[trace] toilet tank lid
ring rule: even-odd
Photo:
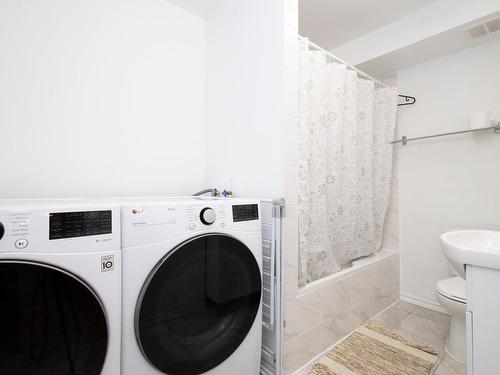
[[[458,276],[438,281],[436,287],[437,291],[444,296],[449,298],[454,299],[460,300],[464,302],[466,301],[466,283],[464,279]]]

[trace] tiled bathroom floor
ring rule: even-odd
[[[449,316],[438,312],[417,306],[403,301],[399,301],[390,308],[373,319],[388,328],[398,333],[402,336],[412,341],[429,345],[436,349],[440,356],[437,364],[434,368],[432,374],[439,375],[466,375],[466,366],[456,361],[445,353],[445,345],[449,332]]]
[[[466,375],[466,366],[456,361],[445,353],[445,346],[446,340],[449,334],[449,318],[447,315],[414,305],[403,301],[400,301],[373,319],[387,328],[414,342],[429,345],[436,349],[439,354],[439,359],[431,374],[436,375]],[[308,373],[308,369],[304,369],[298,374],[302,375]]]

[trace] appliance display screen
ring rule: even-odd
[[[233,221],[236,222],[255,220],[259,220],[258,211],[258,205],[256,204],[247,204],[245,205],[233,205],[232,207],[233,217]]]
[[[102,211],[63,212],[49,214],[49,240],[98,235],[104,234],[108,234],[112,232],[112,210],[104,210]]]

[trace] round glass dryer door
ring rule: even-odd
[[[105,360],[108,342],[108,333],[105,313],[101,304],[94,292],[85,284],[74,276],[61,270],[43,264],[14,261],[0,261],[0,374],[61,375],[100,374]]]
[[[261,275],[259,266],[251,251],[241,242],[232,237],[221,235],[206,235],[189,240],[165,256],[150,275],[143,288],[136,310],[136,335],[140,346],[147,360],[156,368],[169,375],[192,375],[204,373],[217,366],[229,357],[236,350],[246,337],[254,322],[260,305],[261,293]]]

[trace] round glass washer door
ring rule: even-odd
[[[100,300],[88,286],[72,274],[45,264],[19,261],[0,260],[0,374],[61,375],[97,375],[101,373],[106,357],[108,342],[108,330],[105,312]]]
[[[182,244],[164,257],[152,272],[143,287],[136,309],[136,336],[143,353],[152,366],[169,375],[192,375],[205,373],[222,363],[239,347],[252,327],[259,309],[261,297],[261,277],[260,268],[250,249],[235,238],[220,234],[211,234],[194,238]]]

